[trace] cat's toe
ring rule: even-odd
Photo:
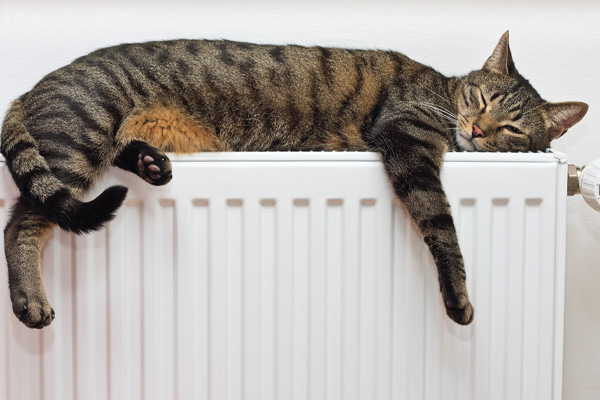
[[[11,297],[12,299],[13,312],[27,327],[39,329],[49,325],[55,319],[55,313],[43,295],[27,293],[23,291],[19,291]]]
[[[158,186],[166,184],[172,179],[172,171],[170,159],[166,155],[157,153],[153,154],[144,153],[140,153],[138,157],[138,172],[140,176],[149,183]]]

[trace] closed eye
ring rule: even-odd
[[[470,92],[470,98],[472,103],[476,103],[478,100],[479,104],[479,112],[481,113],[485,112],[486,108],[487,108],[487,104],[481,90],[478,86],[472,84],[472,88]],[[468,102],[467,105],[469,105]]]
[[[506,130],[512,133],[517,134],[525,134],[517,128],[511,125],[504,125],[506,126],[502,126],[501,128]]]

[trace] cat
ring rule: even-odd
[[[348,150],[379,152],[393,189],[429,248],[437,267],[441,294],[448,317],[462,325],[472,323],[474,312],[467,291],[464,265],[449,205],[439,177],[446,151],[542,151],[586,114],[588,106],[580,102],[551,103],[544,101],[526,79],[515,70],[506,31],[481,69],[460,77],[448,77],[397,52],[314,47],[263,45],[225,41],[180,40],[121,45],[95,51],[46,76],[33,89],[13,102],[6,115],[1,132],[1,153],[21,194],[14,205],[5,232],[5,252],[8,266],[10,294],[14,313],[27,327],[44,328],[56,317],[45,294],[40,265],[41,251],[45,236],[54,225],[78,234],[96,230],[112,218],[126,197],[127,188],[113,185],[89,203],[79,200],[112,165],[134,173],[152,185],[164,185],[172,179],[171,164],[165,152]]]

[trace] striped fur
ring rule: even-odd
[[[115,186],[106,190],[96,199],[87,203],[77,200],[68,185],[63,183],[50,167],[45,159],[40,153],[36,140],[29,133],[23,122],[23,105],[19,99],[14,101],[4,121],[1,148],[2,153],[5,157],[9,170],[23,197],[34,209],[62,228],[77,233],[83,233],[95,230],[114,217],[114,212],[119,208],[126,196],[127,188],[120,186]]]
[[[463,263],[450,210],[440,180],[443,155],[447,150],[512,151],[542,150],[584,116],[588,106],[582,103],[546,103],[514,68],[506,33],[482,68],[462,77],[447,77],[396,52],[313,47],[260,45],[222,41],[200,41],[184,40],[121,45],[96,51],[50,74],[12,104],[3,124],[1,149],[21,194],[5,231],[5,243],[14,313],[29,327],[44,327],[55,317],[45,297],[39,269],[40,250],[45,232],[54,224],[77,233],[97,229],[110,219],[125,197],[125,187],[108,188],[96,199],[87,203],[78,200],[113,165],[131,171],[153,185],[163,185],[171,179],[170,162],[164,152],[186,153],[207,151],[368,150],[379,152],[397,195],[433,253],[438,268],[441,291],[448,315],[459,324],[470,324],[474,314],[466,290]]]

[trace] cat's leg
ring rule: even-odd
[[[4,231],[5,254],[7,259],[10,295],[14,314],[26,325],[32,328],[42,328],[50,324],[56,315],[50,305],[46,297],[41,268],[41,252],[46,235],[54,225],[32,209],[30,205],[20,197],[13,207],[11,217]]]
[[[135,140],[128,143],[122,151],[117,156],[113,163],[115,166],[134,173],[152,185],[163,185],[168,183],[172,178],[172,169],[170,160],[162,151],[142,141]]]
[[[417,121],[396,120],[382,124],[373,130],[372,143],[382,155],[384,166],[391,180],[396,194],[401,201],[414,224],[420,231],[433,256],[437,267],[439,283],[447,314],[457,323],[465,325],[471,322],[474,315],[467,291],[464,264],[448,202],[440,181],[440,170],[446,147],[445,143],[439,136]]]

